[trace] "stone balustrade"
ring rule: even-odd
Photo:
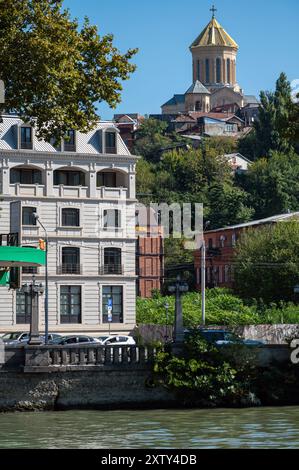
[[[10,347],[6,348],[5,361],[3,368],[7,369],[12,368],[22,369],[26,372],[43,372],[96,369],[107,368],[125,367],[136,368],[149,366],[156,354],[156,349],[143,347],[131,346],[106,346],[94,344],[86,345],[73,345],[45,345],[18,347],[14,348]]]

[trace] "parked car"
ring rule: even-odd
[[[25,332],[19,333],[21,332],[18,332],[14,333],[7,333],[2,337],[0,339],[2,339],[7,346],[14,346],[23,345],[28,343],[30,337],[29,333]],[[62,337],[58,334],[50,333],[48,335],[48,340],[49,342],[57,338],[57,339]],[[42,343],[45,343],[45,335],[40,335],[40,339]]]
[[[242,344],[248,346],[257,347],[262,346],[266,343],[260,340],[256,340],[244,339],[233,333],[226,330],[220,329],[206,329],[200,328],[194,331],[198,331],[203,338],[209,343],[214,345],[221,346],[237,344]],[[185,333],[192,334],[192,330],[186,330]]]
[[[101,343],[103,345],[110,345],[125,346],[136,345],[135,339],[129,336],[113,335],[109,335],[111,336],[101,336],[97,338]]]
[[[70,336],[64,336],[57,338],[56,338],[51,341],[49,341],[49,344],[63,345],[76,344],[85,344],[100,343],[100,341],[96,338],[91,337],[89,336],[81,335],[75,336],[77,335],[74,335]]]
[[[26,343],[29,339],[29,333],[27,332],[13,332],[9,333],[5,333],[1,338],[1,339],[7,346],[10,345],[15,345],[23,343]]]

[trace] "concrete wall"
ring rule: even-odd
[[[73,372],[46,374],[27,374],[15,372],[0,372],[0,411],[55,410],[77,408],[104,408],[149,407],[153,406],[166,408],[175,402],[174,397],[162,387],[153,388],[147,385],[150,374],[149,369],[130,371],[117,369],[103,372]]]
[[[253,339],[262,340],[269,344],[276,345],[283,344],[287,344],[287,338],[299,338],[299,324],[278,324],[276,325],[253,325],[234,327],[236,328],[218,326],[213,328],[232,330],[232,329],[240,336],[246,339]],[[162,325],[146,325],[140,324],[135,330],[135,334],[142,337],[145,343],[149,344],[157,341],[164,342],[165,336],[172,338],[172,326],[166,327]]]

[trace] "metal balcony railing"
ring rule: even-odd
[[[116,146],[112,147],[107,147],[106,145],[106,153],[109,154],[116,154],[117,152],[117,150]]]
[[[64,274],[79,275],[83,273],[82,265],[78,264],[70,263],[66,263],[68,264],[63,264],[59,265],[57,270],[57,274]]]
[[[66,142],[64,144],[64,151],[73,152],[77,151],[76,150],[76,146],[75,144],[71,144]]]
[[[124,273],[124,266],[120,264],[105,264],[107,265],[100,266],[99,269],[99,275],[123,275]]]
[[[25,142],[21,141],[20,145],[21,149],[28,149],[32,150],[33,148],[33,142]]]

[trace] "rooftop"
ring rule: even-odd
[[[201,33],[192,44],[189,48],[212,46],[223,46],[230,47],[238,49],[238,45],[233,39],[224,29],[213,16],[211,20]]]
[[[289,213],[277,215],[270,217],[241,224],[231,226],[223,227],[218,229],[212,230],[205,232],[206,233],[210,233],[221,232],[227,230],[232,230],[250,227],[254,226],[267,224],[280,222],[285,221],[289,219],[295,218],[299,218],[299,212],[291,212]]]

